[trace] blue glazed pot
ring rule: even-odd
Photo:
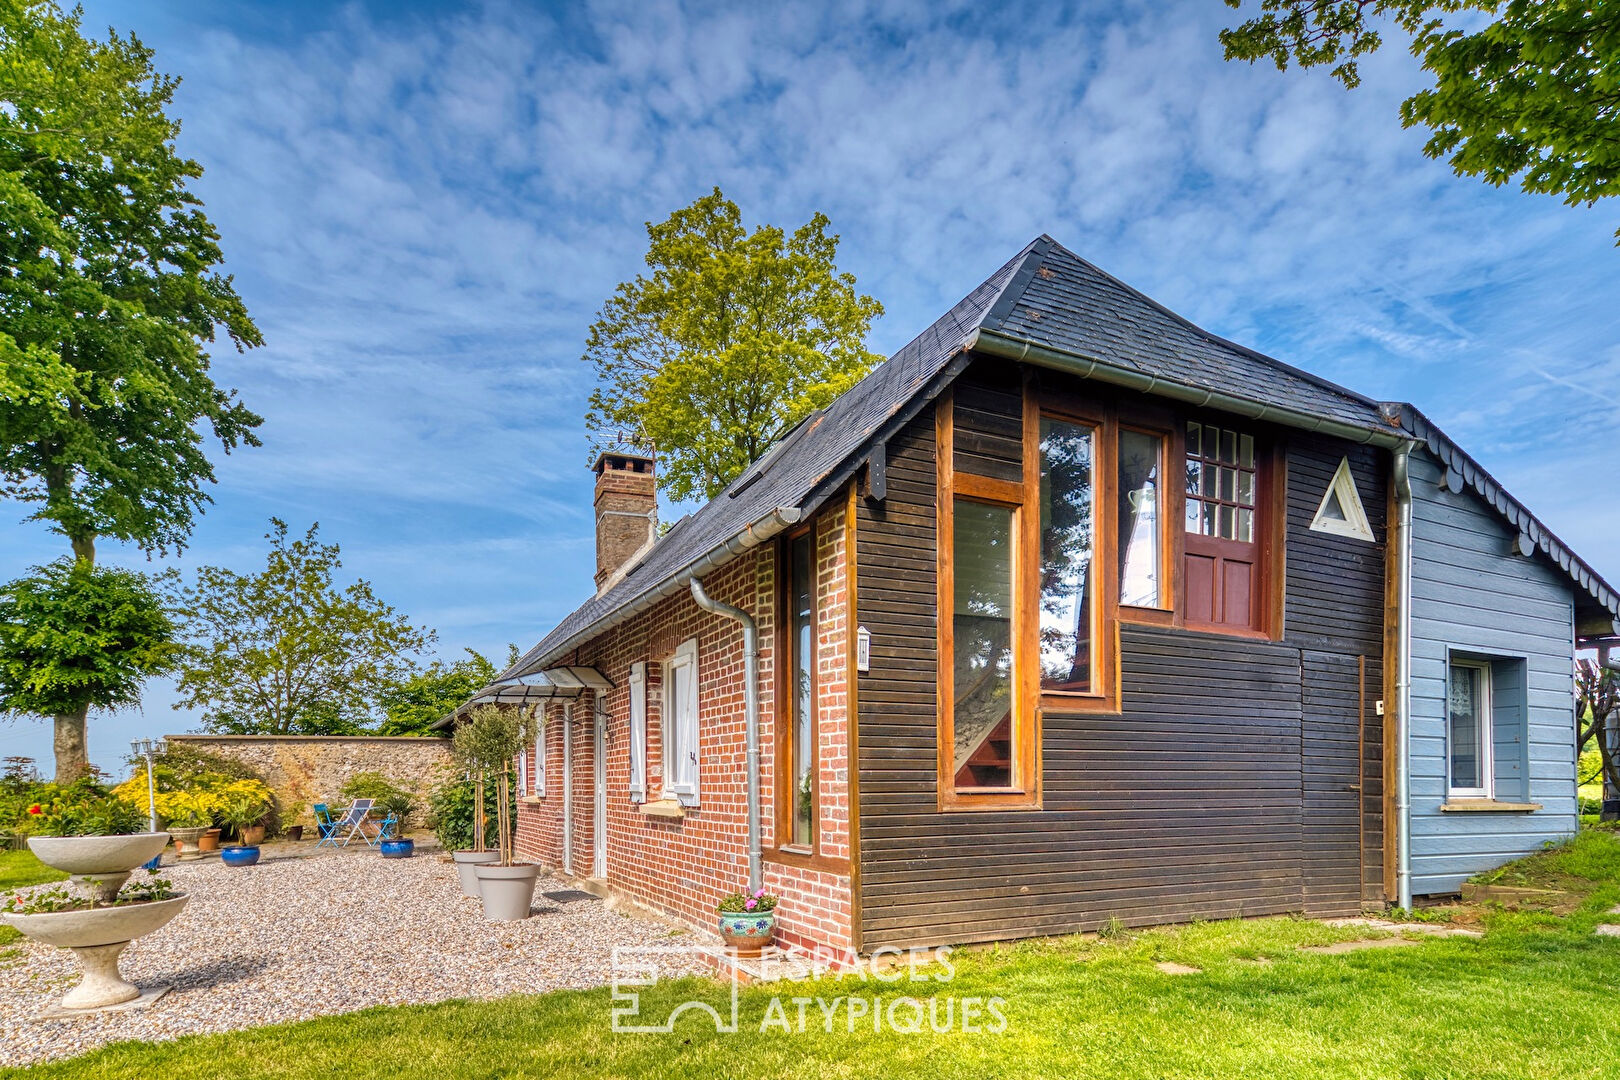
[[[774,939],[776,913],[774,909],[769,911],[757,913],[747,912],[719,912],[719,931],[726,944],[730,947],[749,952],[758,952]]]
[[[221,852],[221,859],[227,866],[238,867],[245,867],[254,865],[260,860],[260,848],[256,846],[233,846],[223,848]]]
[[[380,841],[379,847],[383,858],[395,859],[412,857],[414,849],[414,840],[407,838],[393,838]]]

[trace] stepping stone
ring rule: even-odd
[[[1346,941],[1320,946],[1303,947],[1298,951],[1324,955],[1338,955],[1368,949],[1399,947],[1420,945],[1421,942],[1403,938],[1395,937],[1379,939]]]
[[[1612,924],[1602,924],[1595,928],[1594,933],[1599,936],[1620,937],[1620,925]]]
[[[557,903],[567,903],[588,900],[600,900],[600,897],[592,893],[581,890],[567,889],[542,893],[542,897]]]
[[[1155,963],[1156,970],[1168,975],[1188,975],[1201,973],[1201,969],[1169,961]]]
[[[1620,903],[1609,909],[1609,914],[1620,914]]]

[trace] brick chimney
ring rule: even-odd
[[[637,558],[650,548],[657,536],[657,509],[653,457],[634,453],[608,452],[600,455],[593,467],[596,477],[594,498],[597,563],[595,578],[598,595],[617,582]]]

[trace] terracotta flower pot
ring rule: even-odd
[[[221,830],[217,828],[212,828],[205,831],[198,840],[198,848],[199,852],[212,852],[219,850]]]
[[[262,843],[265,837],[266,828],[262,825],[250,825],[242,829],[240,838],[242,846],[251,847],[257,847]]]

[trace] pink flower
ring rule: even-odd
[[[745,909],[751,911],[757,907],[757,900],[750,898],[745,905]]]
[[[764,896],[766,891],[762,888],[759,889],[753,894],[756,899]]]

